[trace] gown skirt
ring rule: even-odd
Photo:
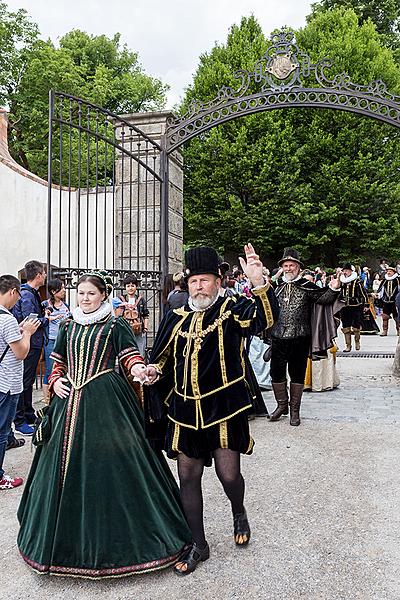
[[[125,379],[114,370],[95,378],[79,390],[71,390],[68,398],[54,397],[50,406],[51,434],[49,441],[37,448],[18,512],[21,527],[18,537],[18,547],[23,558],[36,572],[92,578],[116,577],[158,570],[174,563],[192,538],[180,504],[178,487],[164,458],[153,450],[145,438],[142,411],[135,394]]]

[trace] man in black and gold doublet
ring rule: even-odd
[[[150,389],[148,394],[151,398],[149,408],[158,420],[167,405],[167,418],[179,426],[196,430],[208,428],[230,419],[236,415],[251,408],[252,393],[245,376],[244,344],[247,334],[254,334],[272,326],[276,315],[276,303],[272,288],[267,284],[253,291],[253,298],[241,297],[218,298],[211,307],[203,311],[194,311],[187,306],[169,312],[161,325],[152,351],[151,362],[162,377]]]
[[[250,530],[244,506],[244,481],[240,471],[240,453],[251,454],[254,443],[249,430],[247,413],[252,407],[252,391],[250,382],[246,380],[245,340],[248,335],[257,333],[272,326],[277,317],[278,308],[273,289],[262,278],[262,264],[251,245],[245,247],[247,263],[242,259],[241,264],[253,285],[252,297],[221,297],[219,291],[221,283],[216,250],[209,248],[193,248],[186,253],[187,278],[190,297],[186,306],[167,313],[160,326],[153,348],[148,369],[151,382],[158,372],[157,381],[145,389],[145,416],[148,437],[159,447],[163,447],[170,458],[177,458],[182,501],[186,516],[193,535],[193,545],[176,566],[174,571],[179,575],[186,575],[193,571],[201,560],[208,558],[209,550],[204,531],[201,483],[204,465],[210,466],[214,457],[216,472],[231,503],[234,520],[234,536],[237,545],[247,545],[250,538]]]

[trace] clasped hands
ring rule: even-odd
[[[144,385],[152,385],[157,379],[159,374],[153,365],[146,365],[143,363],[139,363],[134,365],[133,366],[130,372],[134,379]]]

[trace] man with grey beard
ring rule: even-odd
[[[244,346],[246,337],[272,326],[279,313],[273,289],[263,278],[263,266],[252,245],[245,245],[246,260],[240,259],[241,268],[253,286],[252,297],[221,297],[221,277],[218,254],[213,248],[201,247],[187,250],[185,258],[189,298],[186,306],[170,311],[163,319],[156,338],[147,371],[148,383],[153,384],[145,389],[145,414],[147,435],[155,447],[164,449],[169,457],[177,459],[182,504],[193,536],[193,543],[175,566],[175,573],[181,577],[194,571],[198,563],[209,558],[209,549],[204,532],[202,491],[201,484],[204,466],[211,466],[213,458],[217,475],[231,504],[234,524],[234,541],[237,546],[245,547],[250,541],[250,528],[244,505],[244,482],[240,469],[240,454],[252,454],[254,442],[250,434],[247,415],[252,406],[252,393],[246,377]]]
[[[338,298],[340,285],[339,274],[332,280],[327,288],[320,288],[300,275],[302,265],[298,251],[292,248],[285,248],[283,256],[279,262],[281,277],[275,290],[280,309],[279,318],[272,329],[271,364],[270,371],[277,407],[270,416],[270,421],[277,421],[282,416],[288,414],[290,404],[290,425],[295,426],[300,425],[300,409],[308,357],[311,351],[312,321],[312,308],[314,304],[327,305],[333,305]],[[318,333],[320,338],[324,338],[324,352],[332,345],[332,339],[336,334],[336,327],[332,314],[319,324],[319,329],[326,330]],[[287,382],[287,370],[290,377],[290,403]]]

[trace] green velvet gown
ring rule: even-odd
[[[61,327],[53,355],[58,369],[63,370],[70,382],[71,390],[68,398],[53,397],[50,407],[51,436],[47,443],[37,448],[18,512],[21,527],[18,537],[18,544],[22,557],[36,572],[94,578],[115,577],[152,571],[166,567],[174,563],[191,537],[179,500],[179,491],[164,458],[152,450],[144,435],[142,409],[134,392],[124,377],[115,370],[116,359],[123,361],[138,354],[131,330],[122,318],[115,319],[109,315],[97,323],[84,325],[71,321]]]

